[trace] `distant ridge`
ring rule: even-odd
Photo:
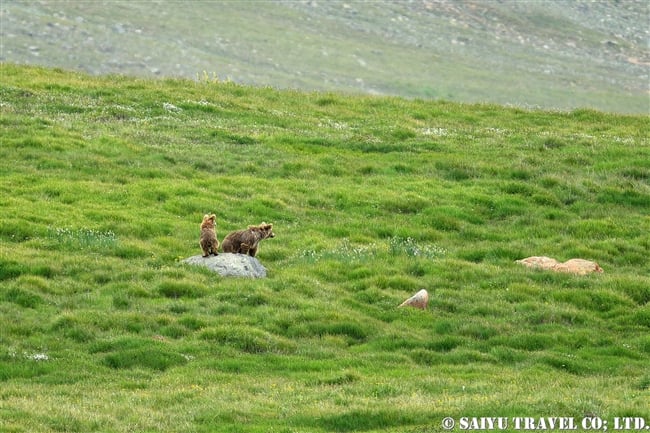
[[[650,55],[648,50],[650,9],[646,1],[580,2],[565,0],[541,1],[487,1],[343,2],[293,1],[231,2],[225,1],[193,2],[189,8],[182,2],[161,2],[154,7],[148,2],[4,2],[1,18],[2,61],[60,67],[98,74],[116,73],[136,76],[229,79],[239,83],[284,88],[389,95],[558,109],[590,108],[619,113],[648,113]]]

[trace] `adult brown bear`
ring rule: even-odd
[[[248,229],[236,231],[229,234],[225,237],[222,243],[223,252],[231,253],[246,254],[255,257],[258,251],[260,241],[269,238],[276,237],[272,230],[272,224],[268,224],[264,222],[258,226],[249,226]]]

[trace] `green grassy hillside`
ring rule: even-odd
[[[0,71],[0,432],[425,432],[440,431],[443,417],[482,416],[597,416],[609,421],[622,416],[650,417],[650,261],[650,158],[648,117],[608,115],[586,110],[561,113],[379,97],[349,97],[331,93],[304,93],[213,82],[173,80],[149,81],[114,76],[99,78],[56,70],[2,64]],[[220,240],[230,231],[264,221],[273,223],[276,238],[262,242],[258,257],[270,273],[266,280],[227,279],[180,262],[198,253],[199,223],[207,212],[216,213]],[[513,261],[530,255],[548,255],[564,261],[575,256],[597,261],[605,273],[583,277],[528,270]],[[432,298],[426,311],[396,308],[404,299],[425,287]]]

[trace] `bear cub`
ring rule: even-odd
[[[214,214],[208,215],[203,216],[203,220],[200,226],[201,230],[200,239],[199,243],[203,253],[203,257],[207,257],[212,254],[216,256],[218,253],[219,242],[216,233],[216,217]]]
[[[275,237],[275,235],[272,230],[272,224],[268,224],[264,222],[258,226],[249,226],[248,229],[236,231],[229,234],[225,237],[222,243],[223,252],[231,253],[246,254],[255,257],[259,247],[259,242],[262,240]]]

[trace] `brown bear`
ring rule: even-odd
[[[269,238],[276,237],[272,230],[272,224],[267,224],[264,222],[258,226],[249,226],[248,229],[236,231],[229,234],[225,237],[222,243],[223,252],[242,254],[246,254],[255,257],[257,253],[260,241]]]
[[[203,252],[203,257],[207,257],[212,254],[216,256],[218,253],[219,242],[216,233],[216,217],[214,214],[208,215],[203,216],[203,220],[200,226],[201,229],[200,240],[199,244]]]

